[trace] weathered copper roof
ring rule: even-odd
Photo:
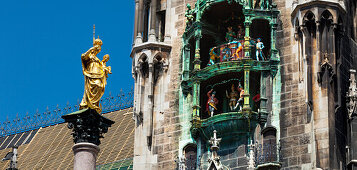
[[[18,149],[18,169],[73,169],[73,156],[72,147],[74,143],[72,139],[71,130],[67,128],[67,124],[64,123],[38,129],[30,142],[20,145]],[[125,167],[132,163],[133,152],[134,134],[135,125],[132,119],[132,108],[122,110],[108,113],[104,116],[116,122],[109,129],[108,133],[105,134],[103,139],[101,139],[100,151],[97,160],[97,165],[108,164],[104,167],[111,169],[112,168],[107,166],[118,166],[116,162],[124,162],[121,160],[125,160]],[[4,169],[8,168],[10,161],[0,161],[0,169]],[[0,157],[4,157],[7,153],[11,151],[11,148],[0,150]]]

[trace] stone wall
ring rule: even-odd
[[[292,6],[292,1],[288,0],[274,0],[280,12],[280,20],[277,32],[277,47],[280,53],[281,65],[281,79],[282,83],[281,94],[280,129],[281,159],[283,169],[299,169],[305,167],[305,169],[311,169],[311,151],[312,153],[311,144],[311,124],[307,121],[311,120],[311,116],[307,112],[307,106],[305,102],[305,91],[303,85],[299,80],[300,73],[298,68],[299,64],[297,53],[294,51],[297,45],[297,43],[294,38],[294,31],[291,20]],[[320,134],[320,136],[324,136],[324,134]]]
[[[174,0],[168,1],[168,0],[164,3],[168,3],[167,8],[170,8],[165,12],[169,12],[170,20],[166,22],[166,26],[169,27],[170,33],[171,41],[172,48],[170,56],[170,63],[168,71],[169,79],[168,90],[165,96],[165,101],[169,101],[169,106],[163,112],[164,119],[154,123],[154,146],[153,150],[154,154],[158,154],[158,169],[175,169],[177,166],[177,162],[179,154],[179,142],[181,138],[182,128],[182,123],[184,123],[179,121],[183,118],[183,115],[179,115],[179,110],[178,106],[179,98],[180,73],[181,69],[181,61],[182,35],[185,29],[185,19],[184,15],[186,8],[186,3],[194,4],[196,2],[193,0]]]

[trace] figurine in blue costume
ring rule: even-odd
[[[210,49],[210,54],[209,52],[210,58],[209,63],[206,65],[209,66],[214,65],[216,62],[218,58],[219,60],[219,57],[215,51],[216,47],[214,47]]]
[[[260,58],[263,62],[264,60],[264,55],[262,49],[263,51],[264,45],[262,41],[261,43],[261,38],[259,38],[257,39],[256,48],[256,57],[257,61],[260,61]]]

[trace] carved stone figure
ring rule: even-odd
[[[83,98],[80,104],[80,109],[89,108],[96,110],[99,113],[101,113],[101,110],[99,102],[104,93],[105,88],[107,81],[108,74],[111,74],[111,67],[106,67],[106,63],[109,59],[109,55],[104,56],[102,61],[96,56],[101,50],[102,42],[99,38],[94,40],[92,49],[91,48],[81,56],[83,72],[85,81],[84,87],[84,93]]]

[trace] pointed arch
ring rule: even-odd
[[[145,54],[147,53],[142,53],[138,59],[137,64],[138,68],[140,72],[143,77],[147,77],[148,75],[149,68],[148,61],[149,59],[147,55]]]

